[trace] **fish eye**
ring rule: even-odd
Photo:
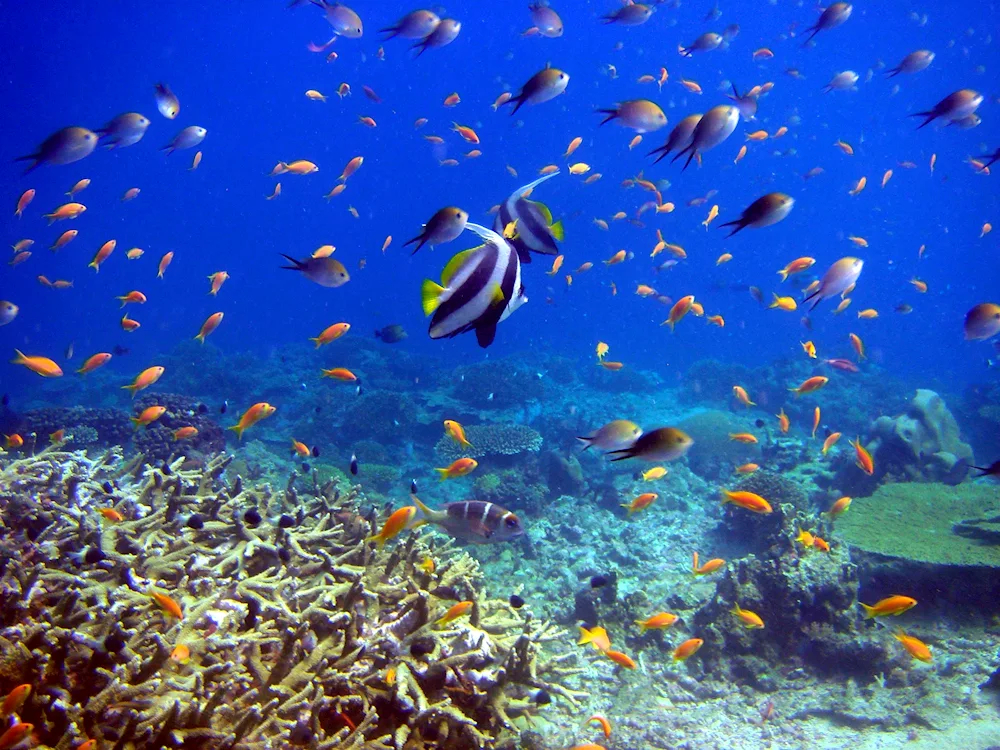
[[[514,516],[511,516],[506,519],[505,524],[508,528],[513,528],[517,527],[518,523],[518,519]]]

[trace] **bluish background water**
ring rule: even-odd
[[[330,28],[315,7],[286,10],[281,2],[206,5],[36,4],[1,2],[0,174],[7,206],[0,216],[0,234],[8,243],[34,238],[33,257],[17,268],[0,265],[0,297],[21,305],[19,318],[0,330],[0,350],[60,356],[75,341],[74,370],[87,355],[123,343],[133,356],[110,363],[127,378],[196,332],[210,312],[227,313],[212,342],[224,349],[252,349],[264,356],[275,346],[304,339],[343,319],[364,337],[383,324],[402,323],[411,334],[403,346],[457,362],[484,356],[471,335],[443,343],[428,340],[417,293],[422,277],[436,278],[451,254],[474,244],[473,237],[411,256],[402,246],[441,205],[460,204],[480,223],[491,223],[485,211],[560,157],[572,137],[584,136],[575,157],[605,175],[593,186],[564,173],[535,193],[566,220],[565,271],[546,277],[550,259],[540,258],[523,272],[530,302],[502,325],[490,357],[541,346],[589,361],[598,338],[612,344],[611,358],[670,374],[708,355],[753,365],[802,354],[798,342],[812,337],[823,356],[847,356],[849,330],[862,335],[875,361],[917,380],[944,373],[956,383],[990,377],[983,363],[992,346],[962,341],[962,315],[978,301],[999,301],[996,233],[978,240],[984,221],[1000,222],[996,176],[977,175],[962,160],[1000,145],[995,121],[997,52],[990,35],[996,13],[972,2],[942,10],[918,4],[858,4],[847,25],[819,35],[813,49],[786,35],[814,23],[818,13],[807,4],[722,3],[722,17],[707,23],[708,1],[661,8],[642,28],[604,27],[597,18],[618,6],[609,3],[556,3],[567,28],[562,39],[521,38],[531,21],[524,3],[454,2],[446,10],[464,24],[457,42],[413,60],[404,40],[380,41],[377,31],[409,9],[358,1],[366,35],[334,43],[340,59],[328,64],[304,45],[327,40]],[[802,329],[800,314],[761,310],[743,289],[779,290],[775,271],[797,256],[813,255],[819,272],[840,256],[857,254],[867,262],[849,311],[834,318],[828,301],[813,315],[814,333]],[[741,89],[774,80],[774,90],[760,101],[758,117],[689,171],[644,157],[684,115],[724,102],[722,82],[734,80]],[[153,121],[143,142],[22,177],[14,156],[30,153],[53,130],[73,124],[95,128],[124,111],[140,111]],[[662,104],[671,123],[630,152],[631,131],[600,123],[594,109],[635,97],[649,97]],[[505,88],[516,89],[548,62],[572,75],[567,94],[512,117],[489,106]],[[980,128],[915,128],[919,121],[906,116],[965,86],[986,94]],[[342,289],[323,289],[278,268],[280,251],[301,257],[330,242],[354,278]],[[770,190],[786,191],[798,201],[787,221],[726,240],[718,225]],[[646,230],[616,222],[604,233],[591,220],[636,209],[650,194],[618,185],[641,170],[651,179],[672,181],[663,198],[679,206],[673,215],[645,215]],[[641,282],[675,298],[690,293],[728,321],[723,331],[689,317],[672,334],[659,326],[668,309],[632,293]],[[39,215],[64,202],[64,192],[83,176],[94,181],[78,198],[90,208],[83,218],[46,227]],[[190,173],[191,150],[167,156],[157,149],[191,123],[208,128],[202,166]],[[887,81],[880,70],[865,84],[866,71],[883,61],[890,67],[918,47],[938,55],[928,71]],[[729,49],[681,59],[676,46],[736,22],[742,28]],[[322,168],[315,176],[283,176],[280,199],[266,202],[276,180],[266,175],[278,160],[311,159]],[[664,276],[652,273],[656,227],[690,257]],[[147,293],[149,303],[128,310],[143,326],[133,335],[121,332],[116,297],[134,289]],[[181,98],[181,115],[170,122],[156,112],[152,86],[162,79]],[[790,125],[785,138],[754,144],[741,164],[732,164],[746,132]],[[13,366],[0,367],[0,389],[14,392],[39,385],[36,377]],[[822,85],[844,68],[860,73],[859,91],[823,94]],[[482,139],[480,159],[462,158],[471,147],[448,129],[453,119],[475,128]],[[341,197],[323,200],[350,157],[366,157]],[[100,244],[115,237],[119,247],[98,275],[86,267]],[[31,186],[39,192],[22,221],[11,216],[19,194]],[[209,274],[221,269],[232,275],[217,299],[207,296]],[[671,76],[663,91],[635,79],[663,66]],[[80,229],[80,237],[56,255],[46,249],[67,228]],[[74,280],[73,290],[53,291],[37,284],[36,275]],[[634,260],[608,269],[601,262],[622,247],[635,253]],[[169,249],[176,255],[164,282],[156,279],[156,261]],[[562,276],[585,261],[596,263],[567,290]],[[685,203],[713,188],[720,192],[706,205],[690,209]],[[721,215],[707,232],[700,224],[713,202]],[[691,96],[676,81],[698,80],[705,94]],[[843,156],[833,144],[839,137],[855,146],[855,157]],[[776,58],[755,64],[751,52],[769,46]],[[857,321],[856,311],[878,307],[878,321]],[[916,274],[931,287],[921,296],[907,282]],[[864,174],[869,187],[855,198],[847,190]],[[137,200],[121,204],[120,195],[131,186],[142,188]],[[355,93],[341,102],[334,90],[345,80]],[[456,90],[463,103],[445,110],[441,100]],[[871,247],[858,251],[845,237],[866,236]],[[329,95],[326,104],[306,100],[306,88]],[[443,150],[426,143],[426,133],[446,138]],[[365,99],[363,83],[377,91],[384,104]],[[816,165],[826,172],[806,183],[801,175]],[[138,262],[124,259],[135,245],[147,251]],[[902,301],[915,307],[908,317],[891,312]],[[376,130],[356,123],[359,114],[376,118]],[[911,20],[910,11],[932,14],[924,26]],[[727,250],[735,260],[719,269],[714,261]],[[896,172],[884,191],[878,183],[888,167]],[[387,233],[395,239],[384,257],[379,250]],[[324,366],[338,365],[326,351],[316,359]],[[444,157],[459,158],[459,167],[438,166]],[[801,81],[783,73],[790,66],[802,71]],[[939,155],[934,175],[927,169],[931,153]],[[431,120],[422,130],[412,128],[418,116]]]

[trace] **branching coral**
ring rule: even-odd
[[[572,710],[583,696],[562,683],[577,671],[560,657],[543,659],[542,646],[559,634],[555,628],[484,594],[478,564],[467,554],[415,531],[380,550],[366,540],[372,526],[357,513],[363,499],[357,489],[328,483],[309,493],[222,481],[231,457],[219,456],[194,469],[180,459],[153,469],[138,458],[126,462],[116,449],[96,457],[52,449],[0,465],[0,695],[25,682],[35,687],[18,716],[33,725],[43,745],[62,750],[94,737],[105,747],[151,750],[167,747],[262,750],[291,744],[326,750],[494,748],[501,739],[517,737],[518,720],[539,709],[529,692],[541,688]],[[470,617],[439,625],[441,614],[456,600],[473,601]],[[429,557],[437,562],[433,573],[419,564]]]

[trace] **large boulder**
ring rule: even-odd
[[[942,398],[935,391],[918,389],[906,412],[896,417],[881,417],[874,422],[873,441],[868,447],[873,455],[877,473],[887,475],[898,481],[942,482],[951,485],[957,485],[966,477],[969,465],[974,463],[972,448],[961,439],[958,424]]]

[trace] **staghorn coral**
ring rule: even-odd
[[[357,489],[329,482],[310,493],[296,492],[291,481],[283,492],[222,481],[231,457],[217,456],[200,468],[187,468],[182,459],[153,468],[138,457],[125,462],[118,448],[96,457],[49,448],[33,456],[0,464],[0,695],[25,682],[36,687],[19,716],[33,725],[43,745],[64,750],[93,737],[103,746],[147,750],[170,747],[254,750],[296,744],[323,750],[385,750],[431,746],[445,750],[492,747],[517,736],[519,723],[538,710],[528,691],[542,688],[573,711],[584,696],[561,683],[577,671],[564,657],[542,658],[542,645],[560,636],[557,628],[482,594],[478,563],[449,542],[436,546],[419,531],[382,550],[364,540],[372,529],[356,512],[363,500]],[[471,616],[439,627],[435,622],[455,598],[474,602]],[[152,592],[167,593],[184,609],[178,620],[153,603]],[[98,509],[112,506],[126,518],[118,524],[104,520]],[[432,575],[416,565],[430,555],[438,562]]]
[[[538,452],[541,448],[543,441],[542,435],[530,426],[517,424],[487,424],[466,426],[465,430],[467,439],[471,446],[462,446],[446,435],[441,437],[435,446],[435,450],[439,455],[448,460],[464,457],[480,458],[486,456],[511,456],[528,452]]]

